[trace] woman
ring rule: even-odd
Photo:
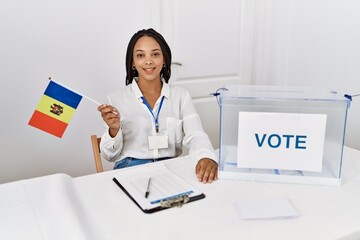
[[[138,31],[133,35],[128,46],[126,56],[126,87],[108,96],[108,104],[103,104],[98,108],[108,128],[102,137],[100,146],[102,157],[109,161],[115,162],[114,169],[122,168],[177,157],[182,153],[183,144],[188,148],[190,156],[198,160],[195,171],[200,181],[206,183],[217,179],[217,166],[216,157],[209,139],[203,130],[200,119],[192,102],[190,94],[183,88],[167,85],[171,75],[171,50],[162,35],[152,29]]]

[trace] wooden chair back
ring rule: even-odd
[[[100,154],[100,144],[101,138],[98,138],[97,135],[91,135],[91,141],[93,152],[95,162],[96,170],[99,174],[99,172],[103,172],[103,166]]]

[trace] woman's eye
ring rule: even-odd
[[[162,55],[158,52],[153,53],[154,56],[158,56]]]
[[[143,54],[137,54],[136,57],[138,58],[142,58],[143,56]]]

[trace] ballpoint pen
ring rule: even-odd
[[[150,193],[150,189],[151,177],[150,177],[148,181],[147,188],[145,194],[145,198],[147,198],[148,197]]]

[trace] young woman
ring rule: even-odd
[[[167,85],[171,75],[171,50],[162,35],[152,29],[145,29],[134,34],[129,43],[126,55],[126,87],[108,96],[108,103],[97,107],[108,128],[102,137],[100,146],[102,157],[107,160],[115,163],[114,169],[127,167],[177,157],[182,153],[183,145],[189,149],[190,156],[198,160],[195,171],[200,182],[207,183],[217,179],[217,159],[209,139],[203,130],[200,119],[192,102],[190,94],[183,88]]]

